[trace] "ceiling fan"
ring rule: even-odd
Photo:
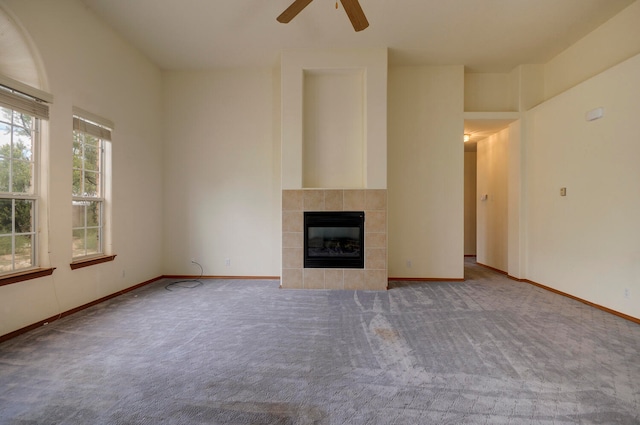
[[[360,5],[358,0],[340,0],[346,13],[352,24],[355,31],[357,32],[363,30],[369,26],[367,19]],[[292,4],[281,14],[277,17],[277,21],[281,23],[288,23],[314,0],[294,0]]]

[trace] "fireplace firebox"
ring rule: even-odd
[[[331,212],[324,211],[320,212],[304,212],[304,268],[364,268],[364,225],[365,215],[363,211],[339,211]]]

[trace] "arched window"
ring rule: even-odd
[[[43,78],[43,72],[37,64],[36,55],[31,47],[27,37],[19,24],[13,19],[8,11],[4,10],[0,3],[0,53],[0,74],[35,88],[45,90]]]
[[[44,140],[42,128],[48,118],[48,105],[52,100],[52,96],[42,90],[44,73],[38,65],[38,61],[27,35],[11,14],[0,5],[0,91],[0,284],[6,284],[43,275],[43,263],[49,262],[41,254],[47,250],[39,244],[38,230],[46,226],[46,213],[39,206],[44,186],[41,182],[49,177],[42,175],[40,145]],[[15,273],[21,273],[16,278]]]

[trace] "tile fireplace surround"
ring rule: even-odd
[[[282,262],[281,287],[288,289],[335,289],[358,290],[387,290],[387,193],[386,189],[303,189],[299,190],[282,190]],[[365,211],[365,269],[303,268],[304,211]]]

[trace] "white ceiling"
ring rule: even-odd
[[[369,29],[355,33],[341,5],[335,10],[336,0],[315,0],[288,24],[277,23],[276,18],[293,0],[81,0],[162,69],[206,69],[218,67],[271,66],[276,64],[281,50],[291,48],[333,48],[388,47],[391,64],[464,65],[468,72],[508,72],[519,64],[544,63],[614,15],[635,0],[359,0],[370,23]]]
[[[315,0],[288,24],[277,23],[276,17],[290,5],[293,0],[82,0],[86,5],[161,68],[167,70],[196,70],[226,67],[270,67],[276,65],[282,50],[296,48],[349,48],[388,47],[390,65],[465,65],[465,72],[509,72],[518,65],[545,63],[636,0],[359,0],[371,26],[360,32],[355,32],[341,5],[336,9],[336,0]],[[465,150],[475,150],[476,142],[508,126],[509,121],[493,120],[481,121],[466,120],[465,131],[473,134],[472,142],[465,145]]]

